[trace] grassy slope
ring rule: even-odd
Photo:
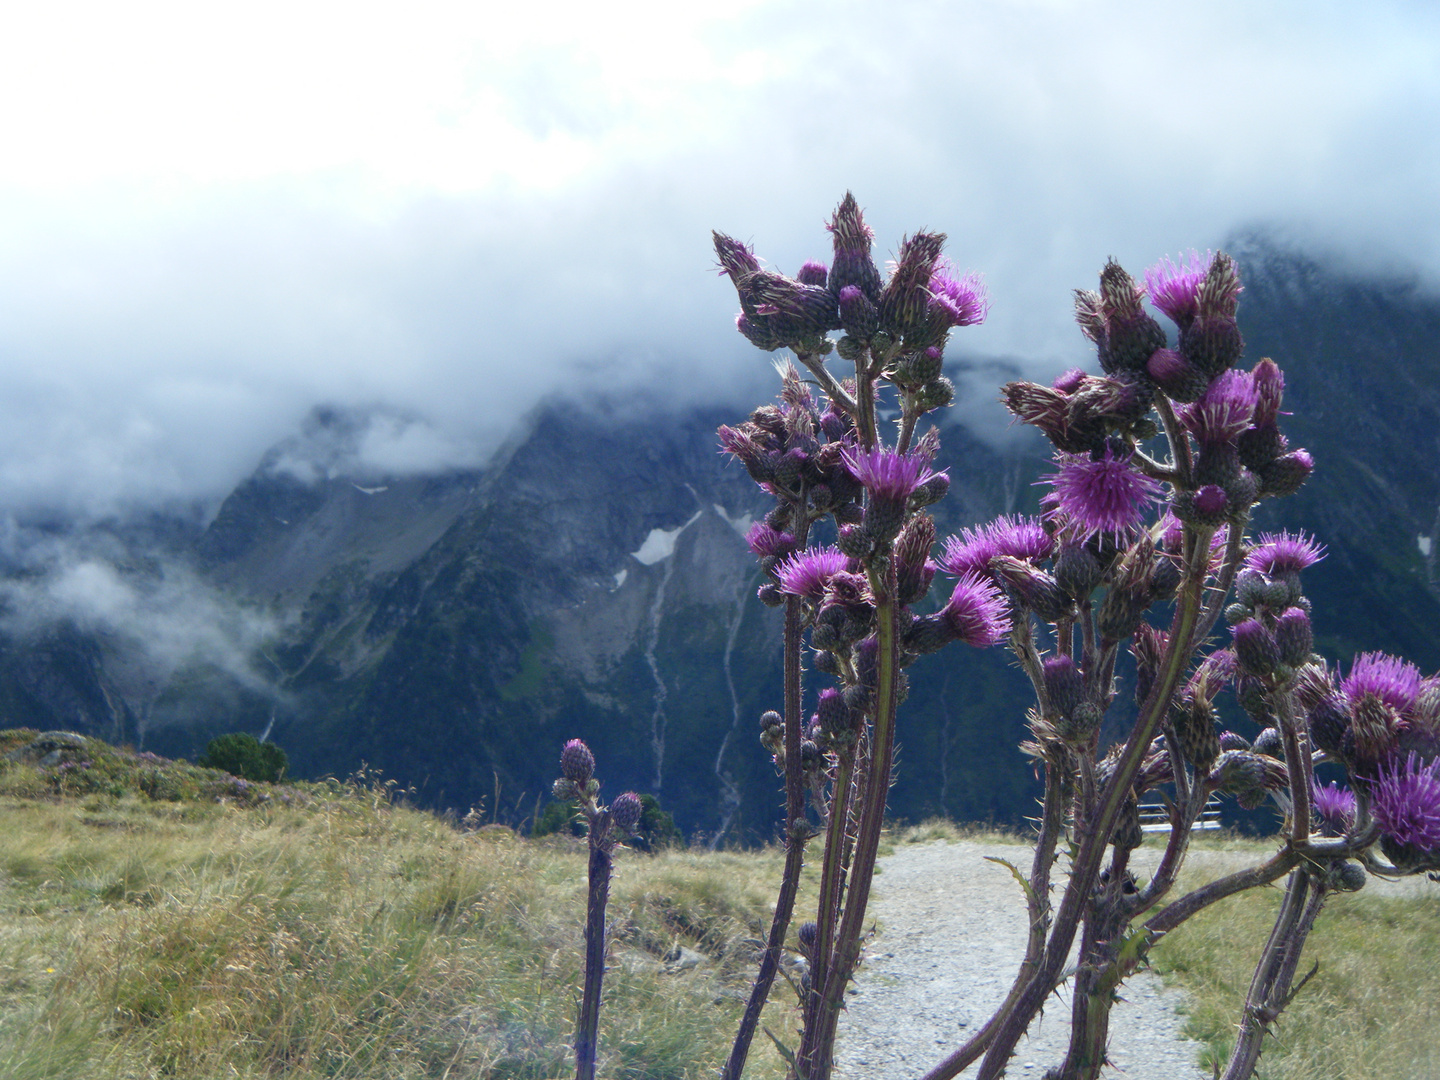
[[[1440,888],[1413,879],[1389,890],[1372,881],[1359,893],[1331,897],[1307,943],[1300,969],[1302,975],[1318,962],[1318,971],[1282,1016],[1255,1073],[1259,1080],[1422,1080],[1440,1076],[1440,982]],[[1279,908],[1281,889],[1268,887],[1229,899],[1188,921],[1156,947],[1152,960],[1168,981],[1187,989],[1191,999],[1189,1033],[1206,1044],[1205,1064],[1227,1061],[1255,963]],[[1231,842],[1256,862],[1271,849],[1249,840]],[[1202,883],[1208,876],[1195,872],[1182,885]]]
[[[91,741],[88,768],[40,769],[4,762],[0,776],[0,1075],[17,1078],[410,1077],[553,1078],[574,1070],[567,1044],[576,1011],[584,895],[584,851],[571,841],[527,842],[502,829],[462,832],[433,816],[397,806],[374,784],[238,785],[232,777],[178,763],[147,761]],[[615,939],[602,1019],[602,1077],[713,1077],[726,1053],[780,868],[773,852],[619,854],[611,910]],[[1433,1037],[1440,1005],[1440,908],[1434,893],[1401,899],[1367,891],[1332,901],[1306,951],[1322,968],[1284,1018],[1260,1068],[1262,1079],[1417,1078],[1440,1075],[1440,1041]],[[1267,932],[1279,894],[1266,890],[1221,904],[1171,936],[1155,950],[1156,967],[1192,993],[1192,1033],[1224,1056],[1255,955]],[[762,1038],[751,1055],[750,1080],[783,1076],[782,1062]],[[661,958],[678,944],[707,956],[698,968],[668,972]],[[794,1023],[782,983],[765,1021],[781,1037]],[[955,835],[953,827],[933,823],[893,837],[899,843]],[[0,755],[26,738],[0,733]],[[1231,839],[1237,858],[1260,846]]]
[[[391,805],[383,790],[361,784],[253,789],[236,798],[230,778],[183,766],[142,762],[92,742],[92,768],[64,774],[7,764],[0,771],[0,808],[7,824],[0,842],[0,1075],[19,1078],[285,1077],[558,1077],[574,1069],[567,1044],[576,1012],[586,856],[575,843],[523,841],[506,830],[460,831],[430,815]],[[699,1078],[717,1073],[751,973],[754,942],[769,923],[768,897],[780,865],[776,854],[619,854],[611,910],[616,939],[602,1018],[602,1076]],[[154,800],[137,788],[144,771],[185,773],[196,796]],[[659,958],[678,943],[707,955],[698,969],[667,974]],[[774,1051],[756,1046],[754,1077],[781,1075]],[[778,1033],[788,1024],[782,1005],[766,1021]]]

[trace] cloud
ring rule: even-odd
[[[10,635],[27,639],[71,626],[96,637],[111,655],[107,667],[122,684],[122,689],[135,703],[147,706],[179,670],[197,665],[213,666],[253,691],[272,695],[269,673],[256,663],[263,647],[276,639],[280,626],[271,616],[235,603],[177,564],[151,567],[146,571],[121,572],[111,556],[52,541],[31,546],[26,575],[0,580],[0,626]]]
[[[431,4],[379,13],[335,5],[256,5],[234,15],[168,5],[32,10],[0,49],[0,341],[0,508],[56,507],[95,514],[162,501],[219,499],[318,404],[387,410],[367,456],[396,470],[483,461],[526,410],[547,393],[743,404],[770,383],[769,364],[732,331],[733,293],[711,270],[710,227],[745,238],[782,271],[827,252],[823,221],[847,187],[866,205],[883,254],[919,226],[946,230],[956,265],[985,273],[994,303],[987,325],[958,333],[953,350],[1052,370],[1087,357],[1069,321],[1069,289],[1090,285],[1108,255],[1135,269],[1258,222],[1365,270],[1394,269],[1440,280],[1440,18],[1430,5],[1312,3],[1173,5],[1036,0],[1003,4],[933,3],[531,5],[499,14],[490,6]]]

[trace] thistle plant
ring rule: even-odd
[[[773,926],[724,1077],[738,1080],[785,941],[807,840],[823,833],[818,911],[796,937],[810,968],[800,987],[798,1045],[770,1033],[799,1080],[829,1078],[837,1021],[856,964],[892,768],[897,709],[907,693],[905,667],[953,643],[1008,646],[1036,693],[1024,746],[1045,781],[1033,861],[1021,879],[1031,928],[1025,957],[1002,1007],[924,1079],[946,1080],[978,1060],[981,1080],[1001,1075],[1019,1039],[1068,973],[1077,936],[1070,1049],[1049,1078],[1095,1078],[1106,1060],[1110,1010],[1118,988],[1162,935],[1221,898],[1287,877],[1284,900],[1244,1003],[1227,1080],[1252,1076],[1266,1032],[1295,993],[1302,945],[1328,896],[1362,887],[1366,872],[1390,875],[1440,870],[1440,682],[1389,656],[1362,654],[1342,678],[1317,655],[1300,573],[1324,555],[1311,538],[1286,532],[1248,536],[1253,507],[1301,487],[1315,463],[1279,431],[1285,376],[1268,358],[1242,368],[1238,270],[1226,254],[1161,261],[1138,282],[1113,260],[1074,302],[1079,327],[1095,348],[1100,372],[1068,371],[1048,386],[1020,380],[1001,389],[1005,407],[1049,437],[1056,457],[1038,517],[1004,517],[939,542],[927,508],[945,496],[949,476],[935,469],[937,430],[915,437],[920,419],[954,399],[942,370],[949,331],[982,321],[988,304],[978,277],[955,274],[942,255],[944,235],[920,232],[904,240],[887,278],[871,259],[872,234],[848,193],[831,220],[832,264],[806,263],[793,279],[764,268],[748,246],[716,233],[715,250],[740,299],[739,332],[763,350],[791,349],[796,363],[782,362],[779,401],[720,431],[721,444],[776,502],[748,537],[766,578],[759,598],[785,610],[783,711],[763,715],[761,738],[785,778],[787,856]],[[1217,793],[1250,808],[1272,799],[1286,815],[1278,849],[1267,861],[1172,898],[1193,825]],[[1129,866],[1142,837],[1137,804],[1147,794],[1162,799],[1172,827],[1155,871],[1142,881]],[[1122,742],[1102,747],[1101,731],[1121,692],[1115,667],[1124,649],[1135,658],[1137,714]],[[1262,730],[1253,740],[1219,728],[1214,702],[1228,691]],[[808,717],[802,710],[806,637],[812,666],[826,680]],[[1345,767],[1350,787],[1317,786],[1313,767],[1326,760]],[[925,604],[937,572],[954,577],[945,603]],[[1145,306],[1146,299],[1175,326],[1173,340]],[[880,428],[882,406],[895,410],[894,430]],[[1063,882],[1051,886],[1063,850]]]
[[[598,1048],[598,1023],[606,952],[605,919],[615,847],[635,830],[641,819],[642,807],[639,797],[633,792],[622,793],[607,809],[596,800],[601,783],[594,778],[595,758],[584,742],[575,738],[565,744],[561,757],[561,777],[554,782],[554,797],[564,802],[574,801],[586,822],[589,848],[587,910],[583,991],[574,1044],[577,1065],[576,1080],[594,1080]]]

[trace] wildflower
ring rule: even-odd
[[[920,455],[908,455],[882,449],[871,450],[847,449],[842,456],[847,469],[866,489],[870,496],[870,504],[866,511],[865,524],[868,531],[879,540],[891,540],[899,532],[910,495],[934,477],[945,473],[935,473],[930,469],[928,459]]]
[[[849,561],[847,556],[833,545],[793,553],[781,562],[776,570],[780,591],[792,595],[820,599],[825,593],[828,582],[835,574],[845,570]]]
[[[1420,693],[1421,676],[1417,667],[1407,661],[1378,652],[1361,653],[1355,657],[1348,675],[1342,680],[1340,688],[1343,695],[1352,706],[1358,705],[1366,696],[1375,697],[1401,714],[1414,704]]]
[[[623,831],[631,831],[639,825],[643,812],[643,807],[639,796],[633,792],[626,792],[618,796],[611,805],[610,811],[614,824]]]
[[[939,613],[956,637],[975,647],[988,647],[1001,641],[1011,628],[1007,603],[996,587],[987,579],[975,573],[967,573],[958,580],[948,603]]]
[[[1107,445],[1103,457],[1061,454],[1056,456],[1061,465],[1059,471],[1044,478],[1053,485],[1053,509],[1071,521],[1086,538],[1102,532],[1129,533],[1140,525],[1147,505],[1159,498],[1160,484],[1132,467],[1130,456],[1116,457],[1111,446]]]
[[[1212,257],[1208,251],[1202,256],[1193,249],[1177,263],[1165,257],[1146,271],[1144,276],[1149,296],[1153,304],[1176,324],[1182,326],[1188,325],[1198,311],[1198,293]]]
[[[795,544],[795,537],[789,533],[776,530],[764,521],[758,521],[753,524],[746,534],[746,543],[757,557],[782,556],[792,551]]]
[[[1325,836],[1342,836],[1353,823],[1356,807],[1354,792],[1333,783],[1324,786],[1317,785],[1312,788],[1312,807],[1315,813],[1321,820],[1321,831]]]
[[[1372,813],[1383,835],[1405,846],[1429,853],[1440,847],[1440,759],[1423,765],[1417,755],[1411,752],[1402,763],[1398,758],[1381,767],[1370,787]]]
[[[1258,401],[1258,393],[1250,374],[1240,371],[1231,370],[1223,373],[1210,382],[1204,394],[1193,404],[1179,410],[1179,420],[1204,445],[1218,445],[1232,442],[1249,427]]]
[[[1030,562],[1037,562],[1050,556],[1054,549],[1054,540],[1038,519],[1021,516],[1001,516],[982,526],[962,529],[960,533],[947,539],[943,554],[936,563],[951,574],[962,575],[968,572],[988,573],[989,560],[999,554]]]
[[[989,301],[984,285],[979,275],[972,273],[957,279],[948,275],[949,266],[941,264],[931,276],[927,287],[930,295],[929,310],[931,314],[938,317],[947,329],[951,327],[975,325],[983,322],[988,311]]]
[[[1287,531],[1276,533],[1261,533],[1257,543],[1246,556],[1243,564],[1244,568],[1257,570],[1272,577],[1285,577],[1307,568],[1325,557],[1325,548],[1303,532],[1291,534]]]

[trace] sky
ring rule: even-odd
[[[1070,320],[1070,289],[1090,286],[1108,255],[1138,273],[1162,256],[1211,247],[1254,226],[1353,267],[1440,281],[1440,12],[1432,3],[1218,2],[1169,5],[1112,0],[987,2],[476,3],[54,3],[6,6],[0,36],[0,515],[52,510],[95,516],[188,500],[212,507],[317,405],[382,410],[358,452],[369,467],[397,472],[481,463],[545,395],[746,403],[774,382],[767,359],[733,332],[734,290],[714,273],[710,228],[739,236],[782,272],[829,253],[824,221],[848,188],[866,209],[883,259],[914,229],[944,230],[955,265],[985,275],[993,305],[986,325],[958,332],[951,350],[1050,371],[1088,356]]]

